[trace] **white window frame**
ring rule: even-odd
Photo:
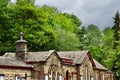
[[[5,74],[0,74],[0,80],[5,80]]]
[[[94,80],[92,76],[91,79],[92,80]]]
[[[62,75],[59,75],[59,80],[62,80]]]
[[[21,79],[20,75],[15,75],[15,80],[21,80]]]
[[[80,80],[83,80],[83,76],[80,76]]]
[[[47,73],[45,76],[45,80],[49,80],[48,77]]]

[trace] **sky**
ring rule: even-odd
[[[120,12],[120,0],[36,0],[35,4],[40,6],[45,5],[50,5],[48,6],[56,7],[59,11],[64,12],[71,14],[73,14],[77,16],[82,22],[82,25],[87,26],[91,24],[97,25],[100,29],[104,29],[106,27],[112,27],[114,24],[113,16],[114,17],[117,10]]]

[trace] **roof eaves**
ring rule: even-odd
[[[17,66],[5,65],[0,65],[0,68],[14,68],[21,69],[19,68],[26,69],[33,69],[33,66]]]
[[[94,69],[104,71],[108,71],[108,69],[102,69],[94,67],[92,68]]]

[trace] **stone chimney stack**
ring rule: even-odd
[[[20,60],[24,61],[27,60],[27,55],[28,57],[27,50],[27,41],[25,40],[23,40],[23,33],[21,31],[20,36],[20,40],[18,40],[14,43],[16,43],[16,50],[15,57]]]

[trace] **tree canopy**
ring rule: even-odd
[[[0,24],[0,45],[3,45],[0,47],[0,51],[2,55],[3,54],[6,52],[11,51],[15,51],[15,48],[14,43],[19,37],[19,33],[22,32],[25,34],[24,37],[28,42],[28,47],[29,51],[40,51],[52,49],[63,50],[63,49],[72,50],[70,49],[76,50],[78,49],[78,45],[76,44],[79,44],[78,39],[75,33],[75,30],[80,26],[81,22],[75,15],[71,14],[63,13],[59,12],[56,8],[45,5],[40,7],[33,5],[33,1],[29,2],[26,0],[17,0],[16,4],[12,4],[12,2],[8,7],[8,4],[7,3],[5,7],[4,5],[5,10],[4,11],[0,16],[1,23]],[[59,42],[58,39],[62,39],[64,36],[64,41],[61,40]],[[65,41],[70,43],[66,43],[66,46],[64,46],[64,43]],[[75,48],[73,48],[69,45],[75,45]],[[59,34],[59,32],[60,31],[63,33]],[[68,41],[72,40],[71,41],[71,42]],[[6,3],[8,2],[7,0]],[[60,46],[57,46],[58,45]]]

